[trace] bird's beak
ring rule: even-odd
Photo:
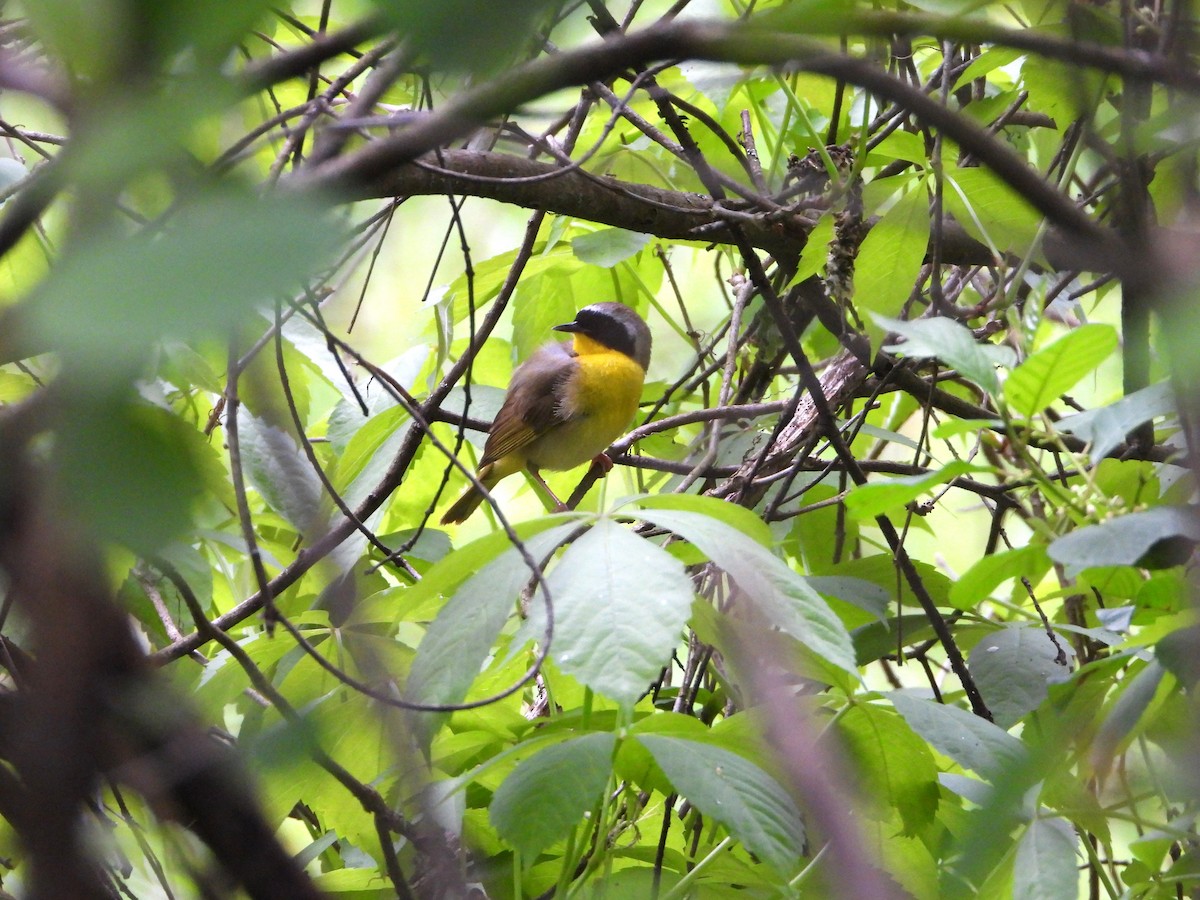
[[[573,322],[552,326],[552,330],[572,333],[577,332],[581,329],[576,321],[571,321]]]

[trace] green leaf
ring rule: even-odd
[[[1096,408],[1064,418],[1055,424],[1058,429],[1075,435],[1089,444],[1089,454],[1092,461],[1096,462],[1108,456],[1111,451],[1126,440],[1127,435],[1140,425],[1160,416],[1170,415],[1176,411],[1174,397],[1168,380],[1137,391],[1106,406]]]
[[[1053,643],[1042,628],[1029,626],[1007,626],[989,634],[972,649],[968,659],[968,667],[997,725],[1003,728],[1009,728],[1042,703],[1048,693],[1048,684],[1065,681],[1070,675],[1070,658],[1073,654],[1070,644],[1059,635]],[[1060,650],[1068,657],[1062,664],[1056,661]]]
[[[1014,872],[1013,896],[1033,900],[1073,900],[1078,896],[1079,876],[1077,865],[1078,838],[1072,825],[1063,818],[1037,818],[1031,823],[1018,844]]]
[[[640,510],[660,509],[685,511],[701,514],[736,529],[762,546],[770,546],[774,540],[769,526],[753,510],[706,495],[662,493],[637,495],[617,505],[614,511],[618,511],[627,503],[632,503]],[[636,509],[631,514],[638,514]]]
[[[477,543],[446,556],[423,580],[422,584],[449,569],[476,573],[458,588],[429,627],[417,650],[408,679],[406,695],[412,701],[434,705],[456,704],[462,701],[508,617],[515,611],[517,596],[533,576],[526,562],[516,547],[511,547],[481,568],[476,569],[471,560],[480,548]],[[526,539],[526,551],[538,562],[574,530],[575,524],[562,524]],[[408,603],[416,602],[418,598],[410,597]]]
[[[907,358],[924,359],[936,358],[976,383],[992,396],[999,393],[999,382],[995,372],[997,366],[1010,367],[1015,361],[1015,352],[1006,346],[978,342],[971,331],[963,325],[947,317],[938,317],[907,321],[875,315],[875,320],[880,326],[906,339],[903,343],[888,345],[884,349]]]
[[[934,635],[927,617],[922,614],[909,614],[881,622],[873,622],[853,630],[852,634],[858,665],[863,666],[897,651],[899,634],[903,636],[904,646],[929,639]]]
[[[680,562],[654,544],[639,537],[610,519],[602,519],[569,547],[547,578],[554,615],[552,656],[560,668],[594,690],[626,706],[631,706],[669,662],[689,616],[694,590]],[[532,601],[528,620],[522,630],[523,636],[536,639],[546,631],[545,594],[540,590]]]
[[[865,579],[846,576],[809,576],[807,580],[810,586],[824,596],[833,597],[855,606],[873,615],[881,622],[885,621],[891,600],[890,594],[882,587]]]
[[[846,508],[858,519],[870,519],[883,514],[896,511],[931,489],[970,472],[989,470],[960,460],[954,460],[943,468],[920,474],[879,480],[854,487],[845,498]]]
[[[1027,754],[1022,742],[996,725],[959,707],[919,699],[903,691],[896,691],[890,695],[893,705],[911,728],[935,749],[964,768],[972,770],[988,780],[994,780],[1008,770],[1024,762]]]
[[[1099,566],[1135,565],[1152,546],[1160,541],[1180,536],[1193,540],[1200,540],[1200,521],[1191,507],[1163,506],[1121,516],[1100,524],[1078,529],[1050,543],[1047,551],[1051,559],[1070,566],[1076,570]]]
[[[1088,324],[1074,329],[1051,344],[1037,351],[1012,371],[1004,386],[1004,395],[1010,406],[1020,415],[1029,418],[1042,411],[1096,368],[1113,353],[1118,343],[1116,331],[1110,325]]]
[[[1176,630],[1163,637],[1155,646],[1155,654],[1158,662],[1184,686],[1190,690],[1200,679],[1200,625]]]
[[[906,834],[914,834],[934,819],[939,801],[938,772],[930,749],[896,713],[880,707],[861,703],[847,708],[836,720],[836,733],[853,759],[856,779],[869,801],[864,808],[886,821],[890,819],[893,810],[899,814]]]
[[[607,228],[579,236],[571,241],[571,248],[577,258],[583,262],[609,269],[640,252],[649,243],[650,235],[637,233],[618,228]]]
[[[29,324],[36,334],[35,343],[57,348],[73,370],[88,373],[81,383],[88,389],[107,379],[125,380],[135,375],[147,350],[156,340],[226,334],[239,323],[253,319],[256,305],[297,290],[309,274],[316,271],[339,243],[341,231],[319,205],[295,196],[239,194],[212,192],[178,211],[163,231],[126,237],[113,228],[79,243],[65,253],[28,303]]]
[[[923,179],[916,179],[910,189],[871,229],[863,241],[858,255],[854,280],[854,303],[860,311],[896,315],[912,293],[927,251],[930,231],[929,204]]]
[[[255,488],[271,508],[281,515],[301,533],[309,532],[320,525],[319,516],[323,507],[324,489],[310,462],[296,442],[292,434],[254,416],[243,407],[238,412],[239,444],[248,482]]]
[[[1106,771],[1121,747],[1126,744],[1153,705],[1165,671],[1159,660],[1155,659],[1146,664],[1140,672],[1123,680],[1120,696],[1108,711],[1098,729],[1092,743],[1091,755],[1093,763],[1098,770]]]
[[[577,311],[583,304],[577,300],[572,284],[572,276],[558,270],[554,270],[524,280],[513,304],[513,339],[518,360],[525,360],[543,345],[553,341],[560,341],[570,336],[556,333],[552,330],[554,326],[573,321]]]
[[[828,246],[834,235],[834,223],[832,215],[823,214],[809,234],[795,273],[789,282],[788,287],[802,282],[823,272],[828,258]]]
[[[409,418],[407,410],[403,406],[395,405],[371,417],[352,434],[338,462],[336,485],[344,492],[362,472],[383,446]]]
[[[949,600],[956,609],[972,610],[985,600],[1001,584],[1010,579],[1026,577],[1035,585],[1050,565],[1045,550],[1041,545],[1029,545],[981,557],[951,586]]]
[[[1041,220],[1040,215],[1020,194],[989,169],[982,167],[954,168],[947,172],[943,194],[944,207],[970,234],[1000,253],[1011,252],[1024,252],[1033,241]]]
[[[686,739],[657,735],[640,735],[635,739],[648,749],[675,789],[705,815],[725,825],[733,836],[786,877],[795,871],[803,848],[804,832],[799,812],[786,790],[770,775],[743,757],[725,749]]]
[[[544,12],[552,6],[551,0],[530,0],[517,4],[501,4],[481,3],[476,0],[441,0],[433,4],[417,0],[374,0],[373,4],[420,54],[439,68],[445,67],[479,74],[498,67],[525,50],[540,32]]]
[[[610,733],[594,733],[571,739],[545,748],[519,764],[497,789],[489,807],[490,821],[504,840],[519,850],[527,863],[532,863],[543,850],[566,836],[598,804],[611,773],[615,736]]]
[[[852,643],[843,623],[829,608],[824,599],[799,575],[793,572],[768,550],[741,531],[707,515],[683,510],[641,509],[636,513],[642,518],[683,537],[701,550],[718,566],[725,571],[752,600],[766,619],[804,644],[830,663],[857,675]]]
[[[62,468],[63,490],[75,511],[81,514],[102,540],[119,542],[139,552],[153,552],[185,529],[190,522],[190,510],[202,487],[201,469],[212,450],[196,430],[165,410],[139,402],[105,397],[68,403],[56,452]]]

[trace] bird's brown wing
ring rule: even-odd
[[[552,343],[539,349],[515,371],[503,403],[490,429],[480,466],[486,465],[522,449],[566,418],[560,400],[561,387],[576,366],[575,355],[567,343]]]

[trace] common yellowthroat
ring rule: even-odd
[[[488,491],[504,477],[526,468],[537,478],[537,469],[569,470],[591,459],[603,465],[602,453],[629,424],[636,412],[651,351],[651,334],[645,322],[631,309],[613,301],[583,307],[571,323],[554,326],[554,330],[573,334],[573,342],[552,342],[540,348],[515,370],[503,402],[488,435],[476,476]],[[484,496],[471,484],[440,520],[444,524],[463,522],[480,504]]]

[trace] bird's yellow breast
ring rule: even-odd
[[[583,335],[575,334],[574,342],[576,370],[564,386],[559,407],[566,420],[544,434],[527,449],[526,459],[535,466],[552,470],[566,470],[582,464],[604,451],[631,423],[640,401],[645,372],[638,363],[623,353],[612,350]]]

